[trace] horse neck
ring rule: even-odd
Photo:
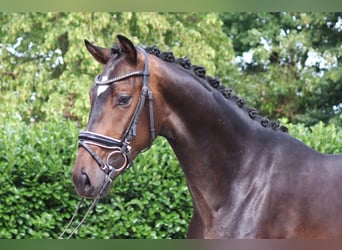
[[[168,110],[161,129],[161,135],[167,138],[173,149],[183,169],[191,194],[200,198],[192,200],[202,201],[213,206],[225,197],[214,197],[220,195],[222,188],[227,189],[226,185],[239,170],[243,156],[244,148],[248,139],[249,124],[246,113],[240,108],[233,101],[225,99],[218,91],[208,86],[205,86],[205,82],[200,83],[201,79],[175,66],[171,67],[161,67],[158,69],[159,77],[159,90],[163,99],[163,107]]]

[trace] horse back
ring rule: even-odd
[[[323,154],[308,147],[295,139],[289,139],[275,148],[276,154],[273,158],[274,164],[270,171],[267,190],[268,194],[264,204],[263,210],[260,220],[258,235],[267,238],[342,238],[342,232],[342,155],[333,155]]]

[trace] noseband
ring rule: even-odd
[[[149,83],[149,69],[148,56],[144,49],[139,49],[143,52],[145,61],[144,71],[135,71],[103,81],[101,81],[101,75],[96,76],[95,80],[95,84],[99,86],[110,85],[122,80],[135,76],[143,76],[143,83],[138,103],[130,122],[122,138],[118,139],[106,136],[96,133],[88,131],[82,131],[79,136],[79,146],[84,148],[93,158],[97,163],[102,171],[106,173],[106,179],[111,180],[116,175],[133,165],[133,159],[131,155],[131,150],[130,143],[132,139],[136,134],[137,125],[145,104],[146,99],[148,99],[150,130],[150,135],[151,143],[154,139],[155,135],[152,92]],[[104,162],[89,145],[97,146],[111,151]],[[116,162],[119,161],[119,166],[113,165],[112,162]]]

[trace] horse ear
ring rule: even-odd
[[[134,63],[138,62],[137,61],[137,52],[135,47],[131,41],[127,38],[126,37],[121,35],[117,35],[117,37],[119,41],[119,45],[121,49],[121,51],[125,54],[128,59]]]
[[[87,49],[96,60],[102,64],[106,64],[109,60],[111,55],[110,49],[104,48],[97,46],[96,46],[92,44],[87,40],[85,38],[84,42]]]

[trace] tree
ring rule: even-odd
[[[125,13],[0,13],[1,54],[1,91],[21,89],[21,99],[19,103],[12,102],[13,106],[8,112],[18,111],[25,121],[44,120],[58,116],[81,120],[85,124],[89,107],[86,93],[93,82],[93,77],[99,73],[100,66],[88,53],[83,45],[83,39],[87,39],[103,47],[112,45],[115,41],[115,35],[121,33],[133,39],[134,43],[150,46],[156,44],[163,50],[173,51],[177,57],[188,56],[194,64],[204,65],[210,74],[223,74],[223,69],[232,68],[230,62],[234,56],[231,40],[222,30],[222,22],[217,14],[213,13]]]
[[[313,124],[321,120],[327,122],[332,119],[341,124],[342,112],[342,70],[341,60],[342,50],[341,45],[342,13],[222,13],[221,16],[224,23],[223,29],[233,42],[235,54],[241,59],[238,64],[241,72],[240,82],[235,81],[236,89],[243,93],[265,113],[277,118],[282,117],[287,117],[293,122],[303,122],[308,125]],[[252,60],[244,60],[242,56],[250,54]]]

